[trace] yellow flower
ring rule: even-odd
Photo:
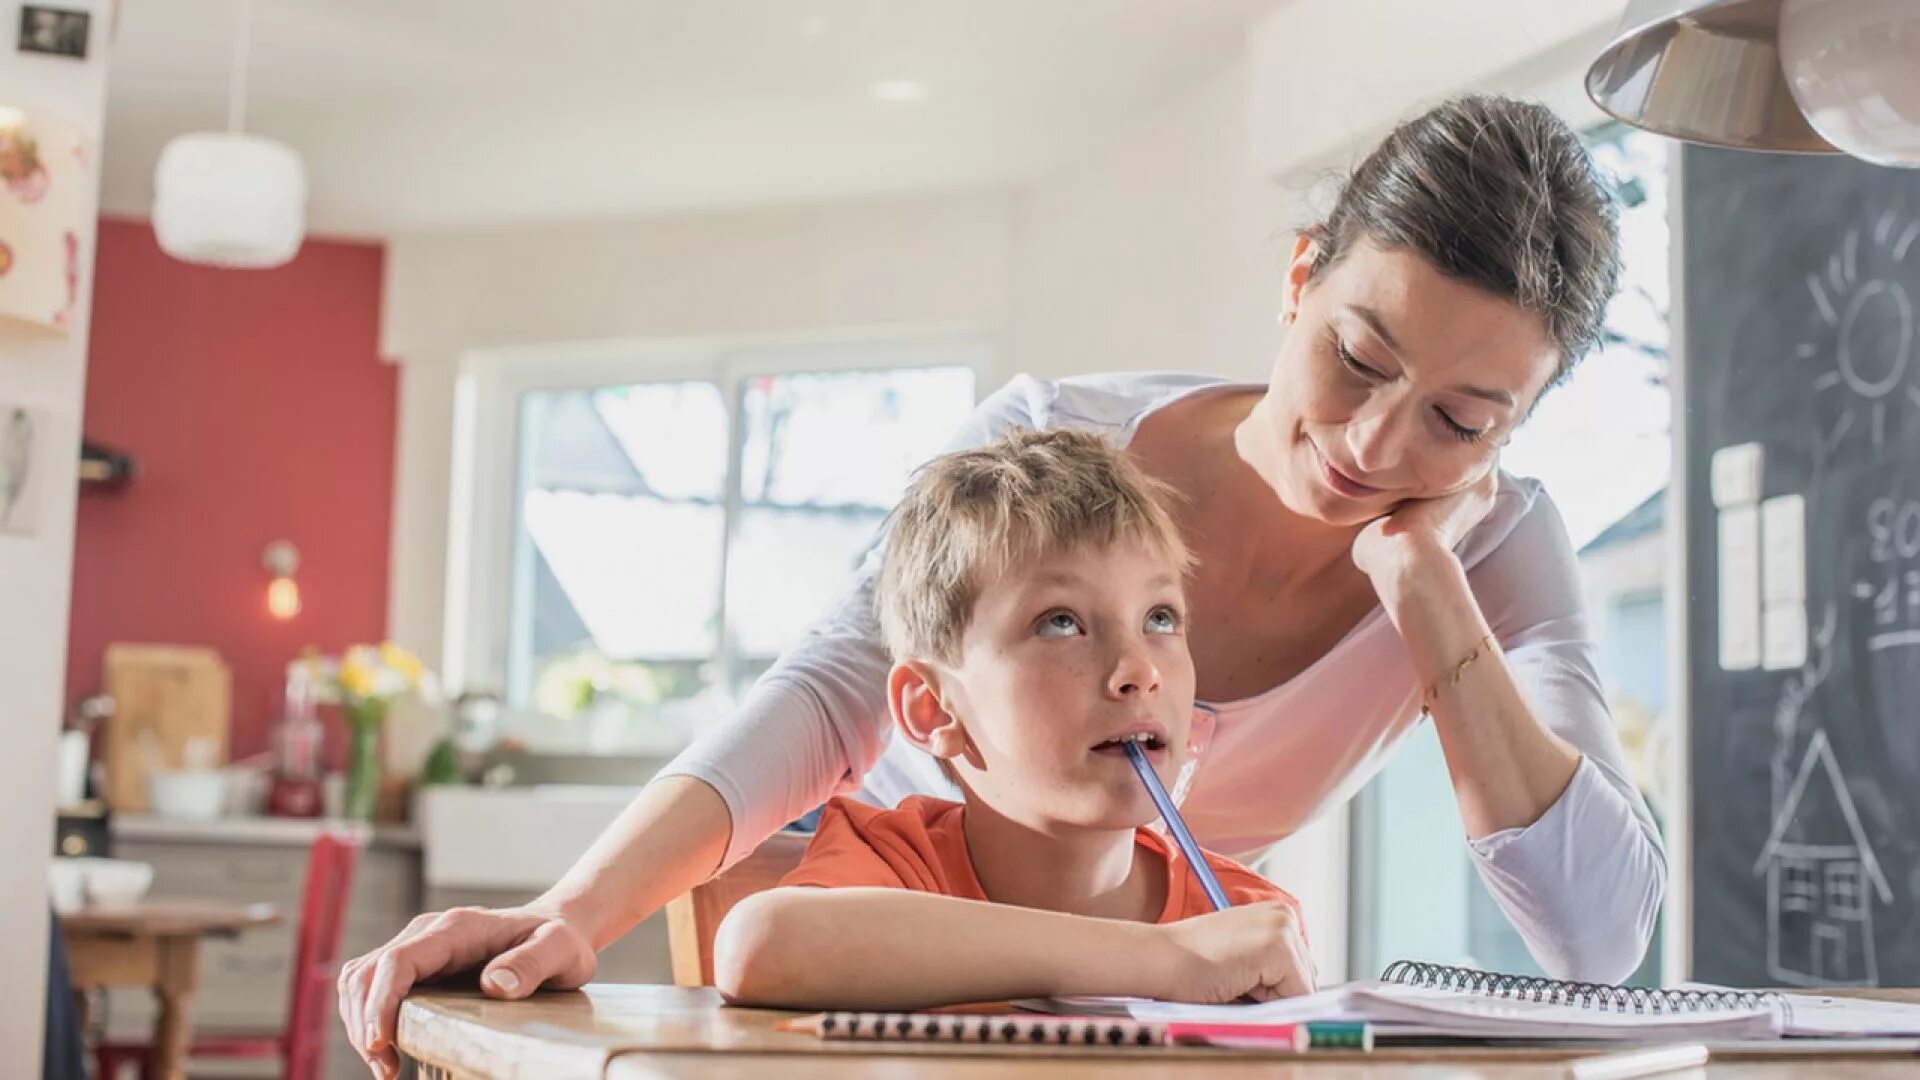
[[[341,687],[345,692],[353,696],[364,697],[371,694],[375,681],[375,672],[356,657],[343,661],[339,669],[338,680]]]
[[[417,657],[409,651],[391,642],[385,642],[380,647],[380,657],[387,667],[405,677],[409,684],[417,687],[421,681],[423,673],[423,666]]]

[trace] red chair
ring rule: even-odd
[[[187,1055],[191,1059],[280,1059],[282,1080],[321,1080],[343,927],[355,867],[364,838],[359,833],[323,831],[311,847],[297,938],[287,1026],[283,1031],[256,1033],[194,1033]],[[115,1080],[122,1064],[137,1063],[142,1080],[151,1080],[151,1042],[120,1041],[99,1043],[95,1052],[97,1080]]]

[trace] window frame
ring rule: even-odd
[[[1861,864],[1855,859],[1836,859],[1825,863],[1823,878],[1823,904],[1825,912],[1832,917],[1859,920],[1864,917],[1865,909]]]
[[[1783,912],[1817,912],[1822,909],[1824,898],[1824,882],[1817,861],[1809,857],[1781,856],[1780,907]]]
[[[890,371],[959,366],[975,372],[975,404],[992,382],[999,350],[995,337],[973,326],[930,326],[854,332],[702,339],[629,339],[525,345],[472,350],[460,356],[455,385],[441,670],[447,689],[506,694],[517,559],[524,557],[517,517],[521,399],[528,392],[580,390],[626,384],[708,381],[720,389],[729,426],[718,603],[719,621],[715,658],[724,674],[733,670],[733,645],[727,624],[728,565],[742,509],[740,490],[743,392],[749,380],[765,376]],[[534,752],[574,749],[556,730],[552,739],[532,743]],[[508,729],[525,736],[510,718],[533,710],[507,705]],[[724,676],[715,686],[730,695]]]

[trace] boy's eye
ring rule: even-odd
[[[1078,618],[1069,611],[1053,611],[1042,617],[1037,628],[1038,635],[1044,637],[1058,637],[1073,636],[1083,632]]]
[[[1158,634],[1176,634],[1180,628],[1180,613],[1170,606],[1160,606],[1148,615],[1145,626],[1146,632]]]

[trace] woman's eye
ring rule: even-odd
[[[1043,616],[1037,629],[1038,635],[1044,637],[1058,637],[1073,636],[1082,632],[1082,628],[1076,616],[1066,611],[1056,611]]]
[[[1180,628],[1180,617],[1176,610],[1167,606],[1161,606],[1150,613],[1146,621],[1146,633],[1169,634],[1177,633]]]
[[[1378,380],[1381,376],[1377,371],[1360,362],[1344,342],[1336,342],[1336,349],[1344,365],[1356,374],[1368,380]]]
[[[1437,414],[1454,437],[1463,442],[1479,442],[1487,432],[1485,428],[1470,428],[1459,423],[1443,409],[1435,409]]]

